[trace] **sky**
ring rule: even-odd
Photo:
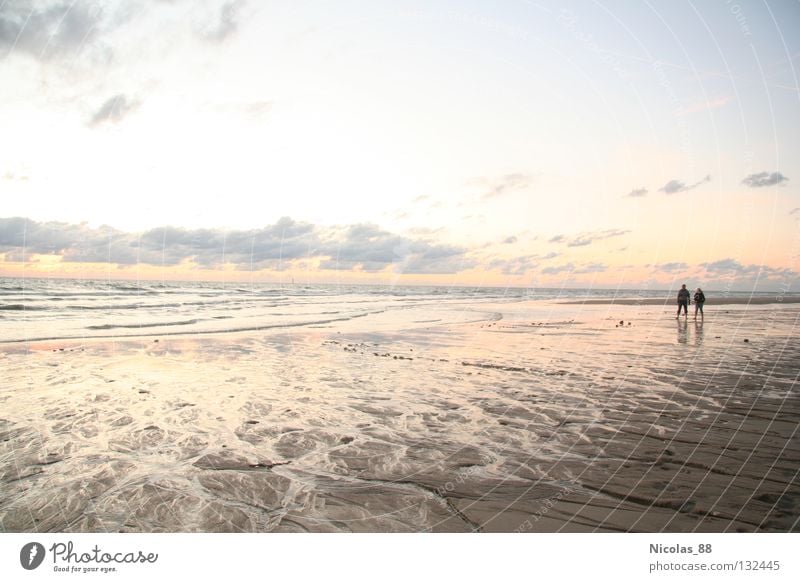
[[[727,0],[718,2],[528,1],[356,1],[154,0],[143,2],[60,0],[0,0],[0,276],[513,286],[546,287],[672,288],[682,283],[716,290],[800,291],[800,2]]]

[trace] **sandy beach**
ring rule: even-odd
[[[784,295],[777,293],[771,296],[736,297],[728,296],[720,296],[708,299],[704,305],[710,307],[724,305],[769,305],[792,304],[800,303],[800,297],[793,295]],[[650,297],[635,298],[627,297],[615,298],[589,298],[578,301],[563,301],[564,304],[609,305],[613,304],[620,305],[664,306],[677,305],[676,296],[667,296],[662,299]]]
[[[671,305],[538,301],[394,305],[368,316],[312,325],[241,332],[157,336],[158,330],[143,336],[0,343],[0,532],[609,532],[783,532],[800,530],[800,402],[797,390],[800,356],[797,339],[798,305],[740,305],[722,311],[709,301],[704,322],[673,318]]]

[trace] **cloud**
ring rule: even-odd
[[[275,101],[260,99],[255,100],[208,101],[200,105],[204,110],[219,114],[230,114],[243,117],[248,123],[268,119],[275,105]]]
[[[338,232],[334,232],[329,236],[324,252],[330,258],[322,263],[322,268],[345,270],[357,268],[367,271],[379,271],[391,266],[396,273],[423,274],[449,274],[474,266],[476,262],[466,257],[466,249],[457,246],[438,244],[425,239],[414,239],[388,232],[373,224],[358,224],[348,226]]]
[[[515,236],[510,236],[508,237],[502,241],[504,245],[505,244],[513,244],[518,242],[518,238]]]
[[[409,210],[408,216],[412,216],[414,212],[426,211],[438,208],[442,208],[445,204],[442,200],[438,200],[432,196],[427,194],[415,196],[409,205],[413,207],[409,209],[407,204],[404,208],[396,210],[398,214],[405,209]]]
[[[191,257],[200,265],[211,268],[230,262],[240,268],[263,268],[280,269],[293,260],[316,256],[323,244],[317,228],[309,223],[297,222],[287,217],[283,217],[274,224],[259,229],[223,231],[218,229],[198,229],[188,230],[165,227],[151,230],[141,236],[146,241],[151,241],[153,247],[169,249],[174,258]]]
[[[122,232],[105,226],[93,230],[84,224],[71,224],[59,222],[51,222],[41,223],[23,218],[0,218],[0,252],[23,252],[27,255],[36,254],[61,255],[66,261],[79,262],[90,260],[128,264],[136,262],[136,246],[132,244],[129,236]]]
[[[124,94],[117,94],[106,100],[94,114],[88,124],[91,128],[106,123],[118,123],[126,116],[137,108],[139,104],[137,101],[129,101]]]
[[[358,267],[367,271],[379,271],[391,264],[403,254],[408,245],[406,239],[383,230],[372,224],[355,224],[347,227],[328,243],[331,258],[323,264],[323,268],[349,270]]]
[[[664,271],[669,272],[681,270],[680,271],[686,270],[690,267],[687,263],[683,262],[667,262],[653,265],[654,268],[660,271]]]
[[[398,264],[393,265],[395,272],[413,274],[453,274],[477,266],[478,262],[472,258],[466,256],[466,249],[457,246],[432,244],[427,242],[413,244],[409,249],[411,254]]]
[[[722,273],[738,272],[743,270],[744,266],[738,261],[730,258],[719,260],[712,262],[700,264],[708,272],[717,274]]]
[[[712,175],[708,174],[707,175],[697,182],[689,187],[689,189],[692,189],[697,187],[703,184],[707,183],[711,181],[711,176]]]
[[[668,181],[662,188],[658,189],[668,195],[691,190],[705,183],[710,182],[711,178],[711,175],[707,175],[694,184],[687,185],[682,181],[675,179]]]
[[[566,272],[572,272],[575,270],[575,266],[572,262],[564,264],[547,267],[542,269],[542,274],[550,275],[554,275],[559,274]]]
[[[576,247],[587,246],[597,241],[617,237],[622,236],[631,232],[630,230],[614,229],[608,229],[610,230],[588,232],[584,232],[570,238],[563,235],[558,235],[551,238],[548,242],[553,243],[565,243],[570,247]]]
[[[443,227],[432,228],[428,227],[413,227],[406,230],[409,234],[418,235],[429,236],[441,233],[447,230]]]
[[[799,213],[800,213],[800,207],[799,207],[792,209],[789,213],[789,215],[793,215]]]
[[[265,116],[271,112],[274,106],[274,102],[269,100],[256,100],[236,103],[218,103],[213,106],[216,111],[238,113],[256,118]]]
[[[668,182],[661,188],[659,190],[667,194],[671,194],[688,190],[684,182],[677,180],[672,179]]]
[[[540,258],[536,255],[529,255],[516,257],[509,259],[495,259],[489,262],[486,266],[488,270],[492,270],[499,269],[503,274],[516,276],[525,274],[533,270],[538,266]]]
[[[706,274],[717,278],[718,282],[737,280],[737,286],[746,286],[754,289],[757,284],[770,283],[780,283],[795,282],[800,274],[789,268],[773,267],[766,265],[757,265],[753,264],[745,265],[732,257],[701,264]]]
[[[535,254],[529,255],[524,255],[511,258],[495,258],[486,264],[487,270],[500,270],[503,274],[516,276],[523,275],[532,271],[538,267],[541,263],[557,257],[558,253],[552,252],[545,255],[539,255]]]
[[[741,277],[788,278],[796,277],[798,273],[788,268],[783,268],[771,267],[767,265],[757,265],[753,264],[745,265],[732,257],[712,262],[701,264],[705,271],[717,276],[726,275],[730,277]]]
[[[581,237],[579,236],[572,240],[567,243],[568,247],[575,247],[586,246],[590,245],[594,239]]]
[[[770,173],[765,171],[763,172],[755,173],[747,176],[742,181],[742,183],[749,187],[754,188],[772,186],[780,184],[788,180],[788,178],[779,172],[774,172]]]
[[[645,188],[644,187],[640,188],[634,189],[625,196],[627,197],[645,197],[648,192],[649,191]]]
[[[189,260],[206,269],[231,264],[240,269],[284,269],[294,260],[317,257],[324,269],[378,271],[391,267],[402,273],[453,273],[477,265],[465,248],[395,234],[366,223],[337,227],[322,227],[284,217],[272,225],[250,230],[190,229],[167,226],[151,229],[141,233],[130,233],[107,227],[91,228],[85,224],[72,224],[57,222],[42,223],[18,217],[0,219],[0,253],[48,254],[61,256],[64,262],[116,263],[120,265],[147,264],[158,266],[175,266]]]
[[[481,195],[481,200],[486,200],[498,197],[527,188],[532,185],[534,180],[533,176],[522,173],[510,173],[493,180],[489,180],[485,178],[481,178],[473,181],[488,189]]]
[[[608,267],[607,265],[600,263],[589,263],[578,265],[571,262],[565,264],[548,267],[542,269],[541,273],[545,275],[558,275],[566,273],[571,275],[584,274],[592,274],[606,271]]]
[[[51,57],[80,52],[95,36],[103,20],[103,12],[99,2],[75,1],[43,2],[39,0],[8,0],[0,3],[0,51],[10,54],[21,52],[45,60]]]
[[[3,180],[12,181],[26,181],[30,178],[26,175],[17,175],[10,171],[7,171],[2,177]]]
[[[590,263],[580,267],[573,271],[576,274],[585,274],[603,272],[608,269],[607,265],[600,263]]]
[[[0,252],[24,250],[26,254],[48,254],[61,256],[63,261],[80,263],[91,262],[131,265],[141,263],[155,265],[175,266],[186,260],[191,260],[205,267],[214,267],[227,263],[242,268],[277,267],[283,261],[313,255],[319,238],[312,225],[283,218],[273,225],[258,229],[242,231],[227,231],[216,229],[186,229],[166,226],[139,233],[128,233],[106,226],[91,228],[84,224],[79,225],[57,222],[41,223],[23,218],[0,219]]]
[[[243,109],[246,113],[253,115],[262,115],[271,111],[273,107],[274,103],[272,101],[264,100],[257,100],[259,101],[254,101],[244,104]]]
[[[246,0],[209,0],[201,3],[188,0],[171,0],[132,2],[105,2],[94,0],[0,0],[0,58],[9,55],[28,55],[45,62],[68,59],[71,66],[76,57],[94,57],[92,64],[111,62],[114,53],[113,46],[116,42],[132,42],[127,35],[114,38],[114,33],[130,23],[143,27],[140,31],[148,43],[166,42],[167,46],[173,46],[180,33],[179,27],[185,26],[206,41],[221,43],[236,34],[242,22],[242,10]],[[158,31],[147,31],[148,15],[161,11],[153,20],[160,23]],[[172,27],[165,33],[165,24]]]
[[[682,116],[694,113],[713,110],[721,108],[727,105],[732,99],[729,95],[715,99],[698,102],[683,108],[674,115],[678,116]]]
[[[221,42],[229,38],[237,31],[239,24],[238,20],[240,11],[245,4],[244,0],[236,0],[225,3],[220,7],[218,20],[214,24],[214,25],[205,31],[203,36],[210,40]]]

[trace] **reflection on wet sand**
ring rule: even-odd
[[[679,318],[677,321],[678,336],[677,339],[678,343],[683,344],[688,344],[688,325],[687,321],[683,318]]]
[[[318,328],[225,335],[18,346],[0,352],[4,376],[0,393],[0,531],[797,531],[800,506],[797,378],[800,358],[796,337],[797,308],[783,307],[766,318],[747,310],[714,313],[705,324],[678,320],[676,343],[671,316],[660,308],[632,306],[573,306],[520,303],[481,308],[481,312],[421,317],[406,309],[392,322],[384,315]]]
[[[693,342],[695,346],[701,346],[703,339],[703,320],[698,320],[694,322],[694,342]]]

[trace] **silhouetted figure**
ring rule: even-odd
[[[701,320],[704,319],[703,309],[703,305],[705,301],[705,296],[701,288],[698,287],[694,295],[695,311],[694,315],[694,319],[696,320],[698,311],[699,310],[701,316]]]
[[[676,319],[680,316],[681,310],[682,308],[685,317],[688,317],[688,305],[690,297],[690,293],[686,288],[686,284],[683,284],[681,288],[678,293],[677,299],[678,305],[678,309]]]

